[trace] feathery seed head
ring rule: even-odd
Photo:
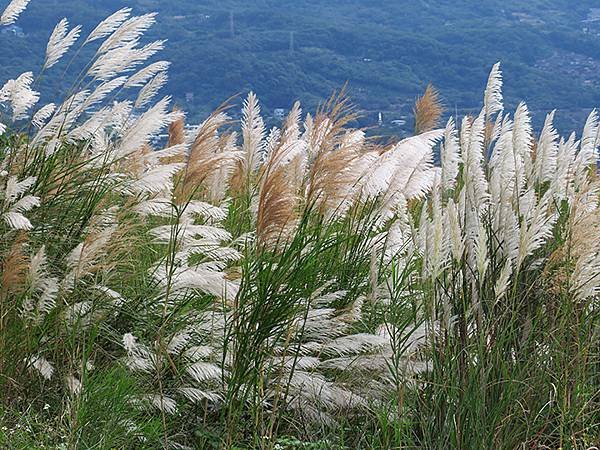
[[[8,5],[0,17],[0,25],[10,25],[14,23],[22,12],[26,10],[28,3],[29,5],[30,0],[12,0]]]
[[[413,110],[415,118],[415,135],[418,135],[428,131],[431,131],[438,127],[440,122],[441,117],[444,112],[444,108],[442,105],[439,92],[430,83],[427,87],[423,96],[419,97],[416,102]]]

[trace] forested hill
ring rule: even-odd
[[[90,30],[103,17],[124,6],[133,6],[136,12],[158,11],[160,15],[150,37],[169,39],[164,57],[173,62],[168,90],[193,119],[199,119],[225,99],[251,89],[257,92],[268,115],[276,108],[287,108],[298,98],[308,107],[313,107],[333,90],[348,81],[352,98],[365,113],[364,125],[373,125],[380,110],[387,126],[391,120],[402,118],[410,124],[411,101],[430,81],[440,89],[449,110],[464,114],[480,106],[480,93],[490,68],[497,61],[503,61],[507,106],[513,107],[519,99],[526,100],[540,122],[543,112],[558,107],[557,123],[564,129],[577,127],[591,107],[600,105],[600,11],[597,0],[480,0],[201,0],[34,0],[17,25],[21,28],[0,33],[0,81],[41,66],[45,43],[57,21],[64,16]],[[61,77],[68,62],[64,61],[43,79],[47,87],[66,89],[69,82]],[[1,9],[7,0],[0,0]]]

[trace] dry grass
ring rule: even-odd
[[[344,139],[347,135],[347,125],[357,119],[358,116],[346,94],[346,89],[344,88],[338,92],[333,94],[317,113],[313,121],[312,126],[307,137],[308,152],[309,157],[306,189],[306,204],[316,207],[323,214],[327,208],[336,204],[347,195],[347,188],[356,182],[355,174],[352,169],[353,164],[361,157],[359,150],[363,145],[354,146],[350,143],[344,143]]]
[[[415,118],[415,135],[421,134],[428,131],[431,131],[439,127],[441,122],[441,118],[445,110],[442,103],[439,92],[429,83],[423,95],[416,100],[413,110]]]
[[[182,116],[175,121],[169,125],[168,133],[169,137],[167,146],[170,147],[177,145],[183,144],[185,141],[185,118]],[[178,111],[177,109],[174,111]]]
[[[30,262],[27,250],[28,235],[24,232],[19,232],[16,236],[13,243],[4,258],[0,266],[1,271],[0,280],[1,284],[0,289],[0,301],[10,294],[16,294],[24,288]]]
[[[273,152],[265,165],[260,177],[256,230],[260,248],[273,247],[286,242],[294,228],[298,213],[298,205],[297,186],[293,184],[289,169],[289,164],[282,160],[285,156],[286,147],[280,144]]]
[[[180,191],[177,195],[178,201],[182,203],[186,202],[194,192],[203,190],[205,181],[210,174],[215,172],[223,163],[223,159],[228,156],[222,153],[223,148],[218,145],[224,143],[219,137],[219,130],[229,123],[229,119],[225,113],[228,108],[228,105],[223,105],[207,118],[198,131],[190,149],[187,159],[182,182],[180,186]]]

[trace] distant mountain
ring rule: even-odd
[[[167,51],[161,56],[173,62],[168,92],[196,121],[234,94],[256,91],[268,115],[277,108],[288,109],[296,98],[312,109],[336,88],[348,82],[352,98],[365,113],[361,125],[375,125],[380,111],[389,132],[400,132],[411,125],[411,102],[430,81],[441,90],[448,109],[461,115],[472,112],[480,106],[482,90],[489,70],[496,61],[503,61],[507,105],[514,108],[519,100],[525,100],[536,114],[536,122],[543,120],[543,113],[557,107],[559,128],[577,128],[592,107],[600,105],[600,11],[595,0],[503,0],[393,0],[253,0],[133,0],[34,0],[18,24],[20,31],[0,32],[0,81],[23,71],[41,67],[45,43],[55,23],[63,17],[80,24],[88,31],[103,17],[124,6],[132,6],[136,12],[159,11],[158,22],[150,36],[168,38]],[[67,63],[63,61],[45,79],[46,87],[66,90],[70,81],[62,76]]]

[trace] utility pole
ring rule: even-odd
[[[234,37],[235,35],[235,29],[234,16],[234,12],[232,11],[230,11],[229,21],[230,23],[230,31],[231,37]]]

